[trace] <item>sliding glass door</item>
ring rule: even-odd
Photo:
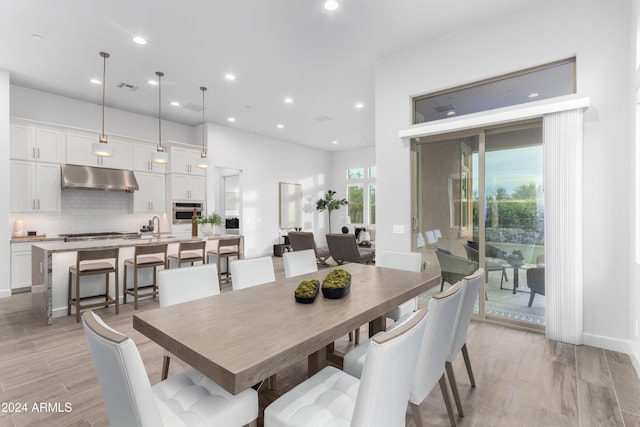
[[[543,148],[541,123],[537,121],[516,126],[476,130],[414,141],[415,163],[414,233],[416,250],[420,251],[427,262],[438,264],[443,271],[459,268],[462,261],[485,268],[487,272],[476,310],[478,315],[484,318],[520,324],[524,327],[538,329],[544,326],[545,296],[531,290],[535,280],[532,275],[544,266],[544,213],[542,171]],[[448,277],[459,277],[463,272],[458,275],[444,274]]]

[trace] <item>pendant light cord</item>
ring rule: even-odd
[[[164,152],[164,149],[162,145],[162,141],[161,120],[161,77],[165,74],[161,72],[155,72],[158,77],[158,88],[159,86],[158,92],[159,96],[158,111],[158,118],[159,140],[158,151]]]
[[[205,127],[204,129],[205,123],[205,92],[207,89],[205,86],[201,87],[200,88],[202,92],[202,153],[204,157],[206,157],[205,140]]]
[[[106,60],[110,55],[105,52],[100,52],[100,54],[103,58],[103,68],[102,91],[102,128],[100,142],[106,143],[106,137],[104,131],[105,127],[104,122],[105,124],[105,107],[106,85]]]

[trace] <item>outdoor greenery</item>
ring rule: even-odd
[[[520,229],[526,231],[536,231],[538,226],[538,221],[537,202],[536,197],[540,190],[535,182],[518,186],[509,196],[503,187],[498,187],[488,200],[487,205],[486,222],[487,228]],[[477,195],[474,196],[473,215],[474,224],[478,224],[479,220],[478,202]]]

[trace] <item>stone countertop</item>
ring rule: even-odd
[[[32,245],[50,252],[70,252],[79,250],[94,249],[100,249],[112,247],[130,247],[144,245],[149,245],[163,243],[177,243],[193,241],[212,240],[217,240],[223,238],[240,237],[237,235],[212,235],[205,237],[201,236],[193,237],[189,234],[172,234],[159,237],[161,238],[151,237],[124,239],[111,239],[91,240],[67,242],[61,241],[38,241]]]
[[[43,235],[37,235],[35,236],[12,236],[10,239],[10,243],[16,243],[39,242],[44,242],[63,241],[64,237],[56,235],[49,235],[51,236]]]

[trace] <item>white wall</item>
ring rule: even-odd
[[[95,131],[99,132],[101,127],[101,105],[94,104],[18,86],[11,85],[11,117],[23,118],[53,124]],[[158,118],[127,112],[106,107],[105,112],[105,134],[110,135],[117,135],[138,138],[154,142],[158,142]],[[174,141],[190,144],[201,145],[201,137],[193,127],[163,120],[162,127],[163,143]]]
[[[591,97],[591,107],[585,117],[584,160],[584,323],[586,343],[598,343],[612,347],[629,338],[629,265],[631,252],[627,243],[633,230],[628,226],[632,207],[629,197],[623,197],[633,177],[627,158],[632,154],[628,123],[628,100],[629,3],[575,0],[558,1],[542,0],[534,7],[484,23],[379,60],[376,67],[376,156],[378,168],[378,210],[377,245],[384,248],[406,250],[410,248],[411,197],[409,146],[398,138],[398,131],[411,125],[411,97],[577,55],[577,82],[578,94]],[[405,234],[392,234],[392,224],[400,223],[405,226]]]
[[[9,121],[10,101],[10,72],[0,69],[0,182],[5,183],[9,182],[10,166],[9,161],[10,119]],[[11,228],[9,225],[4,233],[0,245],[0,297],[5,297],[10,295],[10,244]],[[0,224],[10,224],[8,207],[10,198],[10,187],[7,185],[0,185],[0,200],[4,200],[6,208],[0,207]]]
[[[630,231],[628,238],[630,248],[635,248],[635,251],[629,250],[636,255],[630,258],[630,272],[629,325],[629,332],[631,347],[634,357],[631,359],[636,361],[636,370],[640,371],[640,338],[636,328],[640,328],[640,290],[638,286],[640,282],[640,264],[635,260],[640,260],[637,241],[640,237],[640,213],[638,209],[640,202],[638,196],[640,192],[640,171],[637,166],[640,155],[638,151],[638,141],[640,141],[640,133],[637,129],[640,125],[638,114],[640,114],[640,105],[636,96],[636,88],[640,83],[640,70],[636,70],[636,65],[638,45],[638,24],[640,17],[640,0],[632,0],[632,12],[630,16],[630,44],[629,55],[630,61],[629,66],[632,84],[628,93],[630,117],[630,133],[633,137],[629,139],[633,146],[633,155],[630,155],[627,162],[631,170],[635,172],[635,186],[630,186],[629,197],[635,204],[635,214],[631,216],[629,223]]]
[[[330,180],[331,156],[329,152],[313,149],[264,136],[210,123],[207,130],[208,154],[213,166],[241,170],[240,184],[242,189],[242,204],[241,229],[245,237],[245,256],[252,257],[272,254],[273,250],[272,245],[279,242],[279,182],[297,183],[302,184],[303,200],[303,213],[302,224],[303,230],[313,231],[319,242],[326,226],[326,217],[315,211],[315,202],[324,193]],[[213,174],[209,174],[207,184],[208,188],[219,188],[219,184]],[[208,206],[209,211],[216,210],[215,206]]]

